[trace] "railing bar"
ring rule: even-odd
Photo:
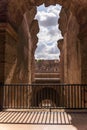
[[[19,86],[20,96],[19,98],[20,102],[20,109],[21,107],[21,86]]]
[[[44,101],[45,99],[44,109],[46,106],[46,94],[45,87],[47,87],[46,85],[44,88]]]
[[[49,95],[50,101],[52,101],[51,92],[51,90],[49,90]],[[52,107],[52,102],[50,102],[50,107]]]
[[[22,90],[22,106],[21,106],[23,109],[23,85],[21,86]]]
[[[49,106],[49,102],[47,101],[48,99],[48,90],[47,88],[46,95],[46,105],[47,109]],[[49,86],[48,85],[48,87],[49,87]]]
[[[82,90],[83,86],[81,86],[81,109],[82,107],[82,99],[83,101],[82,97],[82,93],[83,89]]]
[[[51,94],[50,97],[51,105],[51,109],[53,106],[54,96],[53,98],[54,94],[53,91],[50,90]],[[52,87],[53,87],[53,86],[52,85]]]
[[[77,90],[76,92],[77,94],[77,100],[76,98],[77,102],[77,108],[79,108],[78,103],[78,86],[76,86]]]
[[[66,107],[67,109],[69,105],[69,101],[68,98],[69,100],[68,90],[68,86],[65,86],[66,94],[67,92],[66,99]]]
[[[42,98],[42,90],[41,92],[41,100]],[[42,107],[42,100],[41,102],[41,109]],[[43,88],[42,87],[42,89],[43,89]]]
[[[80,89],[80,86],[78,84],[78,99],[79,109],[80,107],[80,91],[79,93]]]
[[[79,108],[79,97],[78,96],[79,92],[79,88],[80,87],[76,86],[76,96],[77,106],[75,107]]]
[[[74,108],[74,99],[73,99],[75,94],[74,93],[74,87],[76,86],[73,86],[75,85],[71,86],[71,90],[72,98],[72,108]]]
[[[69,108],[71,108],[71,85],[69,85]]]
[[[40,93],[38,91],[37,100],[37,105],[39,109],[39,107],[40,103],[39,105],[40,101],[39,103],[40,97]],[[39,85],[39,87],[40,87],[40,86]]]
[[[58,87],[56,90],[56,86],[55,84],[55,89],[56,93],[55,98],[55,102],[54,107],[57,107],[57,96],[58,90],[57,92]]]
[[[70,86],[70,108],[72,108],[72,86],[70,84],[69,88]]]
[[[33,90],[32,86],[28,86],[28,91],[27,91],[27,99],[29,99],[27,100],[27,105],[28,105],[28,108],[32,107],[33,99],[32,98],[34,97],[32,96]],[[31,101],[31,104],[30,104]],[[28,101],[28,100],[30,100]],[[32,92],[31,92],[32,91]]]
[[[23,108],[25,108],[25,89],[23,85]]]
[[[10,90],[11,86],[9,87],[8,85],[8,96],[9,94],[8,101],[8,108],[10,108],[10,102],[11,104],[10,99],[11,94],[10,96]]]
[[[34,86],[35,88],[35,92],[34,90],[35,94],[35,100],[34,98],[35,102],[34,100],[35,104],[34,102],[35,107],[37,107],[37,95],[36,90],[36,86]],[[39,86],[38,87],[39,89]]]
[[[7,85],[7,93],[8,97],[6,96],[8,99],[8,101],[6,98],[7,102],[7,106],[9,109],[9,90]]]
[[[6,106],[6,87],[4,85],[4,92],[3,99],[4,109]]]
[[[75,85],[73,88],[73,108],[75,108],[75,99],[76,101],[75,94]]]
[[[28,98],[28,88],[29,86],[26,87],[25,85],[26,90],[25,88],[25,95],[26,99],[25,97],[26,101],[25,100],[26,104],[25,103],[26,109],[28,107],[28,103],[27,103],[29,99]]]
[[[15,86],[13,86],[13,93],[14,91],[13,96],[13,100],[14,98],[13,103],[13,108],[15,108]]]
[[[4,84],[0,86],[18,86],[16,85],[21,86],[32,86],[30,85],[34,86],[38,86],[39,85],[34,83],[35,84],[28,84],[25,83],[21,84]],[[69,84],[62,84],[58,83],[56,84],[55,82],[55,85],[64,86],[71,85]],[[87,84],[70,84],[76,86],[77,85],[86,86]],[[49,82],[49,87],[51,84],[53,87],[54,83],[52,83],[50,84]],[[48,84],[44,84],[44,86],[47,86]],[[39,84],[41,86],[42,85],[43,87],[43,84]]]
[[[28,106],[29,109],[31,106],[31,109],[34,104],[34,100],[33,97],[35,96],[32,95],[33,91],[33,87],[32,86],[28,86],[28,95],[27,93],[28,98],[27,102]],[[30,103],[31,101],[31,105]],[[31,93],[31,91],[32,91],[32,92]],[[29,100],[29,101],[28,102],[28,100]]]
[[[80,105],[80,109],[81,107],[81,101],[82,103],[81,98],[81,87],[83,87],[79,85],[79,90],[80,88],[79,92],[80,90],[79,95],[80,101],[79,99]]]
[[[10,106],[12,109],[12,85],[10,88]]]
[[[85,107],[85,85],[84,87],[84,109]]]
[[[42,102],[42,106],[44,109],[44,101],[43,103],[44,97],[44,92],[45,94],[44,90],[44,86],[42,86],[43,91],[42,92],[42,100],[43,98]]]
[[[17,108],[20,108],[19,103],[19,87],[18,89],[19,86],[17,84]]]
[[[77,87],[75,85],[75,101],[76,105],[75,108],[77,108]]]
[[[62,86],[62,96],[63,106],[64,108],[64,86]]]

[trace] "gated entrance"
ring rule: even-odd
[[[58,84],[30,84],[21,84],[23,85],[17,84],[12,84],[7,85],[2,85],[3,98],[2,99],[2,105],[3,109],[22,109],[41,108],[55,108],[74,109],[82,109],[87,108],[86,99],[87,85],[73,84],[62,84],[64,85]]]

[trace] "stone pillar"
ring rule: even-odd
[[[67,79],[68,81],[67,76],[67,28],[68,16],[68,12],[69,11],[65,10],[66,9],[62,7],[60,14],[60,18],[58,22],[59,24],[59,28],[61,31],[63,38],[63,40],[59,40],[59,47],[61,51],[60,65],[61,64],[62,65],[61,69],[62,73],[61,71],[62,79],[63,83],[68,83]]]
[[[64,38],[63,53],[64,51],[64,83],[68,83],[72,84],[81,83],[81,61],[80,46],[80,40],[78,39],[79,29],[79,24],[78,24],[76,16],[69,10],[68,9],[68,13],[66,9],[62,8],[60,15],[59,24],[59,26],[62,32],[62,34]]]
[[[78,11],[77,18],[78,22],[80,26],[79,36],[81,49],[81,83],[83,84],[87,84],[87,8],[82,8]]]
[[[16,46],[18,39],[17,35],[14,29],[11,24],[9,24],[8,11],[7,4],[8,6],[7,1],[0,1],[0,68],[1,68],[0,70],[0,106],[3,107],[3,97],[4,99],[3,90],[4,90],[3,85],[1,85],[2,84],[7,83],[11,83],[13,78],[13,76],[15,69],[15,65],[14,65],[16,61]]]

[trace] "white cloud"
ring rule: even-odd
[[[38,19],[40,31],[37,36],[38,36],[38,46],[35,53],[35,58],[46,59],[56,59],[54,58],[58,59],[59,55],[59,51],[57,47],[57,42],[59,38],[60,40],[61,36],[62,38],[60,30],[58,28],[58,22],[59,14],[61,7],[57,5],[58,6],[50,6],[45,8],[42,4],[42,6],[38,7],[37,11],[38,10],[36,17],[37,21]]]

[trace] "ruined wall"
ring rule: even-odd
[[[23,1],[19,1],[19,4],[16,0],[15,2],[13,1],[7,3],[7,1],[0,1],[1,8],[0,9],[0,42],[1,46],[0,47],[1,53],[0,57],[1,61],[0,65],[2,68],[0,71],[0,82],[7,83],[31,83],[33,79],[34,76],[32,76],[34,71],[32,65],[33,67],[34,61],[34,53],[36,46],[36,44],[38,40],[36,35],[39,30],[38,26],[38,22],[35,20],[34,19],[36,12],[36,7],[34,6],[29,6],[29,4],[27,2],[23,3]],[[15,11],[15,7],[16,5],[16,9]]]
[[[62,8],[62,10],[60,14],[59,26],[61,31],[64,38],[63,41],[63,45],[61,51],[60,61],[61,67],[61,72],[60,72],[62,80],[60,80],[65,82],[63,83],[78,84],[87,84],[87,1],[77,1],[71,0],[73,1],[67,11],[66,8]],[[87,96],[86,92],[82,91],[82,95],[86,94],[85,95],[85,100],[83,97],[82,99],[83,104],[85,101],[85,108],[87,105]],[[70,99],[71,105],[69,106],[72,106],[72,97],[74,97],[74,92],[72,96]],[[78,107],[78,100],[76,100],[76,107]],[[67,100],[67,94],[65,96],[66,102]],[[67,93],[65,89],[65,93]],[[70,91],[72,91],[71,88]],[[63,66],[63,70],[62,68]],[[80,87],[79,89],[81,89]],[[85,89],[86,91],[86,88]],[[80,94],[81,96],[81,93]]]
[[[60,66],[59,68],[60,65],[59,60],[35,60],[35,73],[59,73],[60,71]]]
[[[22,60],[24,61],[24,62],[20,61],[21,62],[17,64],[21,64],[21,63],[23,64],[19,67],[18,72],[23,74],[19,74],[21,75],[25,75],[24,74],[28,75],[26,72],[28,68],[28,67],[24,67],[24,63],[28,64],[30,69],[28,71],[33,74],[31,74],[31,79],[33,79],[34,75],[33,75],[34,70],[30,67],[30,64],[34,65],[34,54],[36,47],[37,39],[36,35],[38,31],[38,27],[37,22],[36,22],[33,20],[36,13],[35,5],[36,6],[45,3],[45,7],[46,6],[52,5],[59,4],[63,6],[60,16],[60,22],[59,20],[60,28],[64,38],[64,56],[64,82],[71,83],[81,83],[81,82],[85,83],[87,78],[86,61],[83,59],[86,59],[87,53],[83,48],[87,48],[86,45],[86,35],[83,39],[83,33],[87,34],[86,32],[87,30],[85,27],[86,27],[87,19],[86,15],[87,13],[87,1],[85,0],[84,1],[80,0],[81,1],[73,0],[72,1],[68,0],[64,1],[60,0],[51,0],[47,1],[41,0],[34,1],[36,0],[29,0],[23,1],[25,0],[19,0],[19,2],[16,0],[15,1],[13,0],[12,1],[8,0],[9,1],[0,1],[0,22],[4,22],[9,23],[12,28],[18,33],[18,28],[20,28],[20,25],[23,30],[22,32],[25,30],[22,25],[24,25],[22,23],[23,21],[25,12],[29,12],[27,14],[28,24],[30,31],[29,37],[30,41],[28,39],[28,41],[26,40],[27,38],[29,36],[23,36],[26,34],[22,34],[20,33],[21,36],[20,36],[17,34],[19,38],[19,42],[18,45],[20,49],[20,44],[21,42],[21,49],[18,50],[20,50],[22,49],[24,53],[22,55],[24,57],[23,55],[26,55],[23,49],[23,44],[24,39],[25,39],[25,41],[24,43],[26,44],[26,41],[28,42],[32,42],[31,51],[29,51],[33,53],[28,55],[33,55],[31,56],[27,57],[31,63],[27,62],[26,58]],[[22,79],[26,80],[24,81],[23,82],[27,81],[28,79],[24,77],[23,78],[21,77],[19,81],[21,81],[22,83]],[[80,32],[82,32],[81,37],[82,35],[82,39],[78,38],[78,36]],[[20,41],[20,37],[21,37],[27,37]],[[84,45],[82,46],[80,45],[84,43]],[[24,48],[27,48],[27,45],[24,45],[26,46]],[[2,78],[4,74],[3,72],[3,75],[0,77]],[[33,33],[31,32],[34,32],[34,35],[32,35]],[[23,68],[21,71],[20,68]],[[85,32],[83,31],[81,30],[85,30]],[[21,55],[20,57],[19,59],[21,59]],[[3,65],[1,64],[1,66],[5,66]],[[2,71],[4,71],[3,68]],[[84,27],[85,29],[82,28]]]
[[[64,38],[63,43],[64,43],[61,51],[62,55],[61,53],[62,59],[61,57],[61,62],[64,67],[64,72],[62,69],[61,74],[62,75],[64,75],[64,82],[67,83],[87,83],[87,78],[86,76],[87,72],[86,70],[87,66],[86,59],[85,59],[87,55],[86,47],[87,49],[86,41],[86,37],[85,35],[85,39],[81,34],[80,37],[79,36],[79,35],[81,31],[81,24],[79,22],[80,17],[78,20],[77,17],[76,12],[71,12],[71,11],[69,8],[68,11],[66,9],[62,8],[60,15],[59,25],[60,29],[62,32],[62,34]],[[85,40],[80,40],[80,38],[81,37],[83,39]],[[64,58],[64,63],[62,63],[63,61]]]

